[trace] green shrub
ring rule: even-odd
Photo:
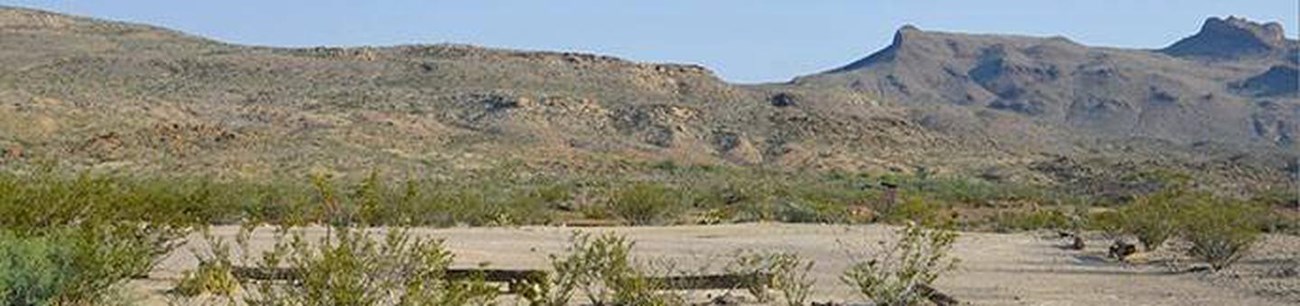
[[[890,207],[884,207],[883,212],[882,219],[887,222],[900,223],[918,223],[927,226],[948,226],[954,222],[953,218],[949,211],[943,207],[933,202],[920,197],[909,197]]]
[[[783,201],[778,213],[777,221],[795,223],[848,223],[850,220],[847,208],[843,205],[833,203],[807,199],[792,199]]]
[[[221,205],[226,203],[225,186],[187,180],[143,180],[124,177],[85,174],[77,177],[67,177],[48,172],[27,174],[0,173],[0,226],[5,246],[4,269],[0,271],[6,298],[10,304],[48,303],[65,304],[101,304],[116,300],[122,284],[132,277],[147,274],[156,261],[180,243],[188,228],[200,222],[220,220],[230,212]],[[27,258],[32,260],[11,261],[15,258]]]
[[[551,255],[550,259],[553,271],[552,277],[542,284],[536,284],[534,290],[527,292],[523,296],[531,305],[542,306],[553,306],[568,305],[574,294],[582,292],[592,305],[674,305],[672,297],[657,293],[663,286],[650,280],[634,263],[630,255],[635,244],[623,237],[607,234],[599,236],[576,232],[571,239],[571,244],[564,255]]]
[[[609,201],[610,210],[617,216],[633,225],[653,225],[672,221],[685,207],[683,195],[673,189],[661,184],[649,183],[636,183],[616,191]]]
[[[771,275],[770,282],[763,282],[759,279],[748,280],[744,285],[745,289],[760,302],[770,302],[772,298],[768,291],[768,285],[780,292],[785,305],[792,306],[807,305],[812,292],[813,281],[809,275],[814,263],[803,259],[795,253],[740,252],[726,269],[728,274],[739,275],[755,275],[764,274]]]
[[[1188,255],[1204,260],[1216,271],[1230,266],[1247,253],[1261,235],[1260,220],[1265,213],[1264,209],[1251,205],[1239,203],[1200,202],[1187,207],[1182,217],[1182,231],[1184,238],[1192,244]]]
[[[299,232],[284,227],[273,249],[263,254],[258,266],[264,269],[287,266],[299,269],[298,280],[291,285],[263,282],[249,290],[245,302],[254,305],[482,305],[495,299],[500,288],[490,286],[479,280],[451,280],[446,277],[446,270],[454,258],[439,241],[413,237],[404,229],[392,228],[380,239],[373,238],[363,230],[347,226],[339,226],[331,229],[327,235],[314,243],[309,243]]]
[[[1180,192],[1174,191],[1167,191],[1152,195],[1138,197],[1133,202],[1119,210],[1120,218],[1124,231],[1133,235],[1142,243],[1147,251],[1152,251],[1160,247],[1166,240],[1177,235],[1180,210],[1184,206],[1179,203],[1195,200]]]
[[[118,297],[120,286],[132,277],[145,274],[152,268],[153,262],[170,249],[155,241],[160,235],[157,229],[139,225],[101,225],[87,224],[56,230],[52,229],[38,235],[17,235],[8,232],[0,233],[0,294],[9,305],[40,305],[52,303],[65,305],[100,304],[112,301]]]
[[[937,229],[931,229],[912,223],[899,231],[897,240],[868,260],[854,263],[840,278],[843,282],[857,289],[859,293],[879,305],[915,305],[926,298],[918,287],[922,285],[930,285],[943,274],[955,267],[956,260],[950,257],[951,248],[957,237],[955,232]]]
[[[534,188],[530,186],[512,187],[483,186],[465,183],[419,182],[408,182],[402,190],[391,190],[381,198],[388,199],[379,206],[381,224],[393,225],[448,226],[462,225],[477,226],[504,226],[524,224],[547,224],[553,219],[554,207],[568,196],[567,187],[557,187],[546,185]]]
[[[1087,216],[1084,226],[1085,229],[1100,232],[1108,238],[1113,239],[1118,238],[1124,234],[1124,222],[1123,217],[1118,211],[1101,211]]]
[[[222,297],[231,297],[237,292],[240,287],[239,283],[232,273],[230,266],[215,265],[211,262],[201,262],[196,270],[184,272],[173,291],[175,293],[185,297],[193,297],[205,294],[211,294]]]
[[[199,262],[198,267],[192,271],[184,271],[172,293],[185,297],[193,297],[205,294],[211,294],[225,298],[233,304],[234,295],[241,286],[233,273],[234,261],[231,254],[231,247],[223,240],[217,239],[205,230],[203,236],[211,254],[207,256],[200,256],[198,250],[190,250],[196,256]]]
[[[75,275],[71,263],[67,262],[71,258],[70,251],[58,241],[52,241],[46,237],[21,238],[5,233],[0,235],[0,303],[7,305],[46,305],[52,302]]]

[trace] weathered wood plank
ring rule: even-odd
[[[770,286],[772,275],[763,273],[755,274],[690,275],[649,277],[648,281],[662,285],[665,290],[696,290],[741,288],[752,286]],[[470,279],[480,279],[486,282],[503,283],[526,282],[543,282],[550,276],[548,272],[540,270],[478,269],[450,269],[446,271],[446,278],[459,280]],[[275,281],[291,281],[301,278],[302,271],[296,268],[282,267],[273,268],[251,267],[233,267],[232,272],[236,278],[248,280]]]
[[[665,290],[697,290],[730,289],[741,288],[753,286],[770,287],[772,278],[772,274],[761,273],[756,274],[736,274],[702,275],[669,276],[659,277],[650,277],[649,280],[654,283],[662,284]]]
[[[958,300],[953,297],[943,293],[928,285],[924,284],[920,284],[917,288],[920,293],[933,303],[940,306],[953,306],[961,304]]]
[[[529,280],[537,281],[545,279],[548,275],[547,271],[535,270],[482,269],[449,269],[445,272],[448,279],[470,279],[479,278],[487,282],[505,282]],[[251,280],[286,281],[295,280],[301,278],[302,271],[298,268],[282,267],[271,268],[255,267],[233,267],[232,274],[237,278]]]
[[[300,278],[301,271],[296,268],[283,268],[241,267],[237,266],[232,268],[232,273],[237,279],[269,281],[286,281],[295,280]]]

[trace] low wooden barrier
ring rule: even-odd
[[[662,290],[720,290],[771,286],[773,275],[766,273],[756,273],[754,274],[735,274],[689,275],[650,277],[649,281],[662,285]],[[512,284],[503,288],[511,291],[515,288],[514,284],[543,283],[550,277],[548,271],[521,269],[516,270],[506,269],[447,269],[446,274],[447,279],[460,280],[474,279],[494,283]],[[274,281],[291,281],[299,279],[302,273],[300,269],[288,268],[233,267],[232,272],[236,278],[243,280]],[[958,305],[961,303],[951,296],[947,295],[928,285],[922,285],[917,288],[930,302],[941,306]]]
[[[772,279],[772,275],[764,273],[752,274],[681,275],[677,276],[650,277],[649,282],[660,284],[664,290],[703,290],[743,288],[756,286],[769,287]],[[493,283],[540,283],[546,281],[549,277],[549,273],[541,270],[481,269],[447,269],[446,274],[447,279],[461,280],[476,279]],[[232,273],[236,278],[244,280],[269,281],[292,281],[301,278],[302,270],[295,268],[233,267]]]

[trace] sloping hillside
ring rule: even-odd
[[[1299,133],[1300,105],[1296,90],[1296,41],[1286,39],[1279,24],[1260,24],[1234,17],[1208,19],[1200,33],[1158,51],[1088,47],[1058,36],[1049,38],[928,32],[909,26],[899,29],[891,46],[847,66],[796,79],[786,86],[811,90],[845,89],[880,97],[883,101],[910,109],[913,120],[938,133],[997,143],[1004,146],[1068,156],[1109,155],[1114,159],[1135,160],[1190,154],[1187,159],[1213,163],[1218,159],[1267,159],[1266,168],[1280,168],[1296,150],[1295,136]]]
[[[309,172],[364,173],[374,170],[419,177],[457,170],[520,164],[543,171],[597,171],[621,169],[626,163],[671,160],[682,163],[772,167],[777,169],[963,173],[990,178],[1060,183],[1085,172],[1171,168],[1197,171],[1221,182],[1283,183],[1298,131],[1294,81],[1296,63],[1273,49],[1244,48],[1243,58],[1205,57],[1199,42],[1180,43],[1164,51],[1089,48],[1063,39],[923,32],[911,27],[900,30],[892,46],[854,64],[786,84],[734,85],[721,81],[705,68],[692,65],[638,63],[600,55],[502,50],[456,45],[292,49],[233,45],[157,28],[13,8],[0,8],[0,142],[5,166],[54,163],[61,166],[152,173],[196,173],[235,177],[301,176]],[[1258,35],[1275,37],[1269,25]],[[1250,24],[1234,19],[1227,26]]]
[[[795,84],[807,87],[841,87],[874,94],[903,105],[960,106],[973,118],[955,124],[975,125],[976,129],[987,129],[979,119],[1011,115],[1056,130],[1027,136],[1057,141],[1077,136],[1117,139],[1139,137],[1162,139],[1180,143],[1221,142],[1237,145],[1264,145],[1290,149],[1294,147],[1296,109],[1294,56],[1296,41],[1283,40],[1278,24],[1261,25],[1235,18],[1228,20],[1210,19],[1201,33],[1158,51],[1084,47],[1065,38],[1044,38],[927,32],[909,26],[899,30],[891,47],[851,64],[822,74],[796,79]]]
[[[566,53],[508,51],[458,45],[419,45],[388,47],[288,49],[236,46],[143,26],[120,24],[20,9],[0,10],[0,99],[5,102],[0,116],[1,142],[23,160],[51,160],[94,167],[227,173],[255,176],[316,168],[349,173],[376,169],[415,173],[452,168],[482,167],[509,160],[577,168],[591,160],[627,159],[652,161],[670,159],[701,163],[767,164],[796,167],[882,168],[896,161],[920,160],[916,157],[944,140],[903,118],[898,110],[871,106],[866,95],[847,94],[829,102],[815,94],[801,95],[798,104],[779,106],[770,103],[766,93],[725,84],[705,68],[688,65],[636,63],[604,56]],[[831,142],[846,148],[827,153],[820,148]]]

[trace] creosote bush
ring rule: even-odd
[[[210,194],[200,191],[206,188],[177,181],[174,186],[117,177],[85,175],[73,178],[42,172],[30,174],[0,173],[0,254],[0,288],[0,295],[8,305],[77,305],[113,303],[122,299],[122,285],[132,277],[147,274],[161,257],[178,245],[190,227],[202,216],[211,214],[205,206],[216,204]]]
[[[567,305],[575,294],[583,294],[592,305],[678,305],[672,296],[658,293],[663,286],[651,280],[634,262],[631,256],[634,243],[623,237],[610,234],[596,236],[586,233],[574,232],[566,254],[550,256],[553,273],[552,277],[542,284],[535,284],[533,290],[525,292],[524,297],[531,305],[546,306],[554,306]]]
[[[953,225],[954,219],[949,210],[939,204],[921,197],[909,197],[890,207],[885,207],[883,212],[882,221],[894,223],[902,223],[907,224],[914,223],[918,223],[924,226],[939,227]]]
[[[899,230],[897,240],[890,244],[884,245],[885,249],[868,259],[854,263],[840,278],[843,282],[858,290],[858,293],[880,305],[916,305],[926,298],[919,286],[931,284],[941,276],[955,267],[957,260],[950,256],[951,248],[957,237],[956,233],[948,230],[929,228],[911,223]]]
[[[208,247],[207,255],[198,255],[205,253],[198,250],[189,250],[196,256],[199,263],[197,268],[192,271],[184,271],[181,278],[171,292],[184,297],[195,297],[206,294],[222,297],[232,304],[234,296],[241,287],[233,272],[234,262],[231,252],[231,247],[226,241],[213,237],[206,227],[201,233]]]
[[[7,305],[46,305],[52,303],[62,290],[69,282],[67,278],[74,277],[76,272],[72,270],[71,256],[68,256],[69,250],[56,239],[48,237],[19,238],[7,233],[0,233],[0,303]]]
[[[1154,250],[1169,239],[1180,238],[1191,244],[1186,254],[1204,261],[1215,271],[1230,266],[1247,253],[1267,226],[1267,220],[1274,217],[1263,204],[1224,199],[1205,193],[1185,192],[1177,188],[1137,198],[1131,204],[1112,213],[1093,214],[1089,221],[1090,227],[1118,236],[1125,234],[1137,237],[1146,247],[1148,251]]]
[[[102,304],[109,303],[121,298],[121,286],[130,278],[148,273],[158,258],[172,247],[160,245],[154,230],[147,227],[115,226],[110,225],[82,225],[36,235],[18,235],[0,232],[0,297],[4,297],[10,305],[44,305],[48,304],[71,305]]]
[[[1089,230],[1099,232],[1109,239],[1114,239],[1122,237],[1125,233],[1123,216],[1117,211],[1109,210],[1090,214],[1086,216],[1083,228]]]
[[[282,303],[292,305],[481,305],[495,299],[499,289],[476,280],[451,280],[445,276],[454,256],[444,248],[441,241],[411,236],[405,229],[395,228],[386,231],[381,239],[361,229],[345,226],[332,228],[329,233],[314,244],[307,244],[300,231],[290,234],[293,238],[278,241],[275,249],[264,255],[260,266],[266,268],[284,264],[301,270],[300,280],[294,285],[276,290],[259,291],[253,304]]]
[[[761,274],[771,275],[770,281],[756,278],[747,280],[744,285],[745,289],[760,302],[770,302],[772,297],[768,290],[773,288],[780,293],[785,305],[792,306],[806,305],[812,293],[813,281],[809,275],[814,263],[804,259],[794,253],[774,253],[747,251],[736,254],[735,259],[725,270],[729,273],[735,275],[751,275],[756,277]]]
[[[1121,226],[1125,231],[1134,235],[1143,245],[1147,251],[1156,250],[1170,238],[1176,236],[1179,226],[1179,216],[1180,212],[1188,202],[1200,200],[1200,198],[1178,191],[1171,190],[1136,198],[1133,202],[1119,210]]]
[[[670,222],[685,209],[683,194],[667,186],[653,183],[635,183],[615,191],[610,200],[609,207],[614,214],[633,225],[652,225]]]
[[[1248,252],[1261,235],[1260,224],[1261,208],[1243,203],[1201,202],[1188,206],[1181,219],[1182,236],[1191,244],[1188,254],[1207,262],[1213,270],[1221,270],[1233,264]]]

